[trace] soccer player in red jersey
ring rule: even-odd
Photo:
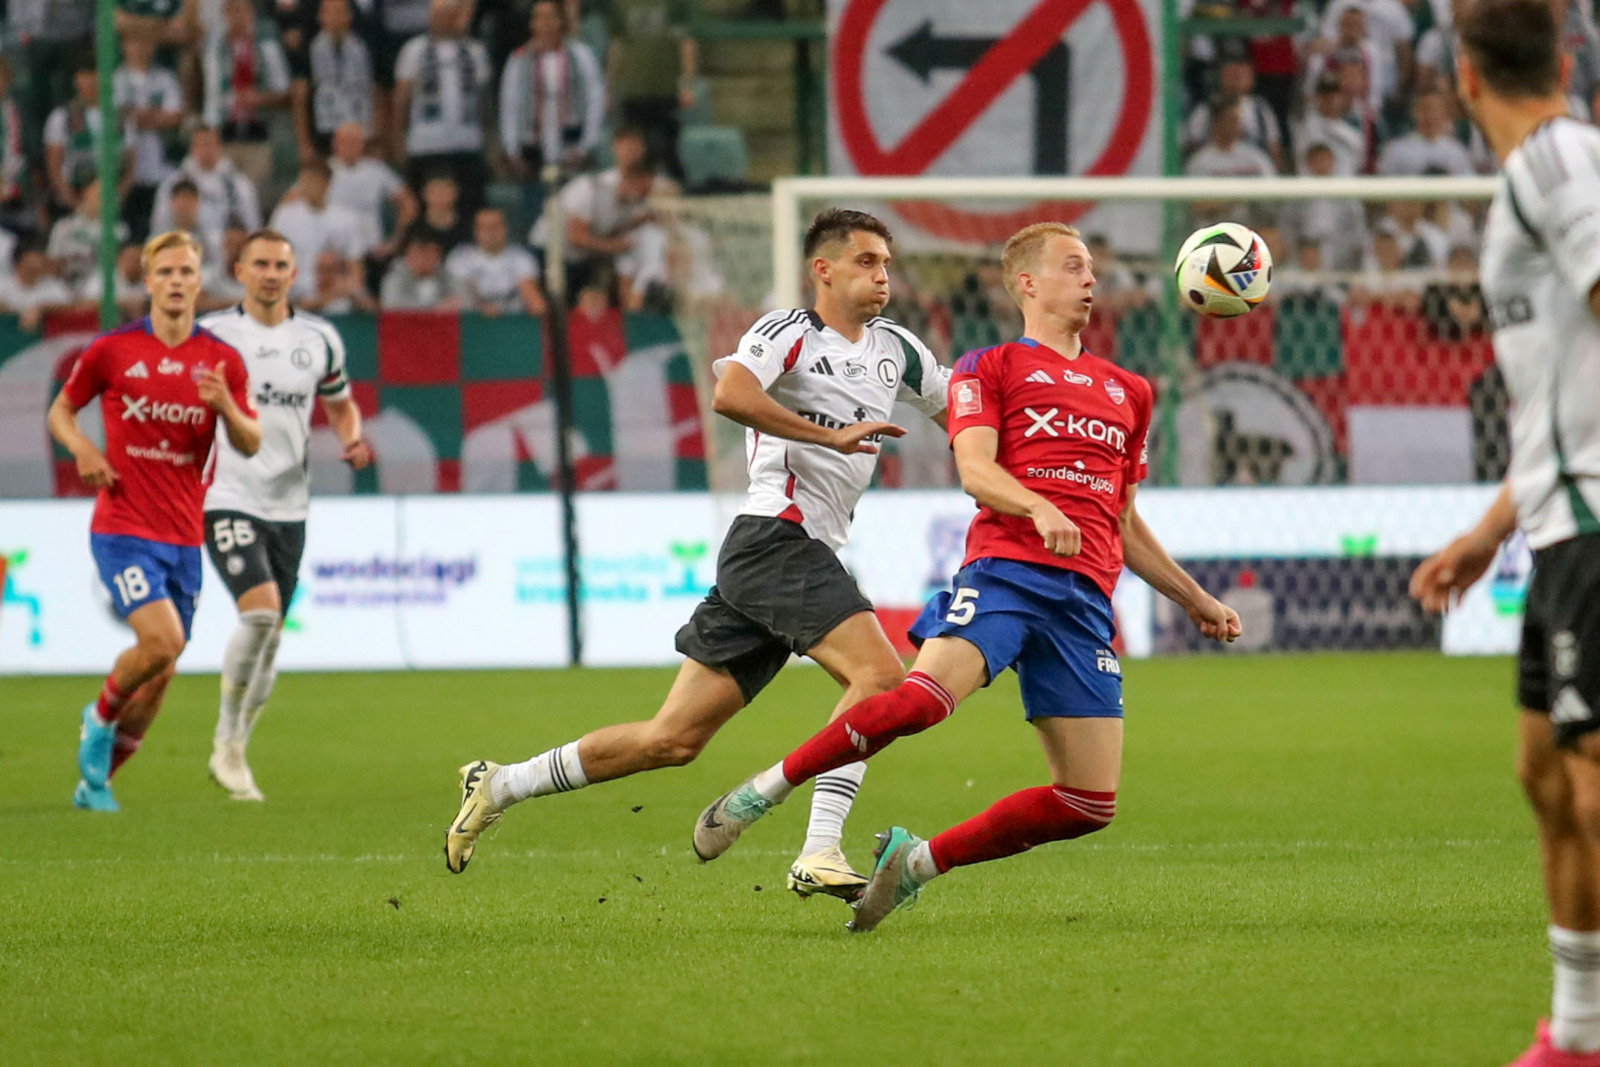
[[[1080,334],[1090,321],[1095,283],[1092,258],[1075,228],[1040,222],[1012,236],[1002,254],[1006,285],[1024,314],[1025,338],[964,356],[949,383],[949,432],[963,488],[980,506],[969,530],[966,558],[949,591],[934,596],[910,631],[921,648],[911,673],[897,689],[861,701],[788,756],[710,805],[695,828],[694,847],[703,859],[712,859],[798,785],[833,767],[872,756],[893,741],[941,722],[967,697],[1010,666],[1019,673],[1024,710],[1043,743],[1052,783],[1007,796],[974,818],[925,842],[897,826],[880,836],[877,865],[850,928],[871,931],[894,909],[913,900],[927,881],[955,867],[997,859],[1049,842],[1092,834],[1112,821],[1120,776],[1123,736],[1121,680],[1110,595],[1124,565],[1181,606],[1208,638],[1230,642],[1240,634],[1238,614],[1204,591],[1167,553],[1134,508],[1136,483],[1144,477],[1154,391],[1145,380],[1081,349]]]
[[[92,554],[116,612],[134,631],[136,644],[119,655],[97,699],[85,707],[78,759],[82,779],[73,794],[74,805],[88,810],[117,811],[108,779],[136,750],[159,708],[189,634],[200,583],[204,493],[213,459],[213,443],[219,420],[233,446],[248,456],[258,450],[262,435],[249,397],[247,368],[237,351],[195,324],[195,304],[201,285],[201,248],[188,233],[173,231],[154,237],[143,249],[146,286],[152,300],[149,316],[95,338],[79,357],[49,412],[51,434],[74,456],[81,479],[99,490],[90,535]],[[104,453],[77,427],[76,412],[100,396],[106,446]]]

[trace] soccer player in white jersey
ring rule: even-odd
[[[328,321],[292,307],[287,298],[296,274],[295,252],[287,239],[274,230],[258,230],[245,241],[234,269],[246,295],[239,305],[203,317],[202,325],[237,349],[244,358],[263,431],[262,448],[250,458],[225,445],[219,446],[215,476],[205,499],[205,535],[210,560],[236,602],[240,620],[224,652],[219,715],[209,767],[212,777],[237,800],[263,800],[246,759],[246,745],[276,681],[275,663],[284,617],[293,599],[304,542],[309,499],[309,446],[312,405],[318,398],[343,447],[342,458],[357,470],[369,465],[372,455],[362,439],[362,421],[347,380],[344,345]]]
[[[447,865],[454,872],[464,871],[482,831],[514,802],[691,761],[721,726],[758,695],[794,653],[811,657],[846,688],[834,715],[871,695],[892,689],[905,678],[904,667],[863,594],[835,555],[848,539],[852,511],[874,472],[878,439],[905,433],[887,420],[895,400],[905,400],[943,426],[948,373],[913,334],[879,315],[889,297],[890,234],[882,222],[861,212],[834,209],[816,216],[803,247],[817,295],[814,310],[781,310],[764,315],[741,339],[734,353],[716,362],[715,411],[746,426],[750,475],[749,498],[727,533],[719,557],[715,585],[676,638],[686,662],[654,719],[606,727],[514,766],[480,760],[461,767],[464,801],[446,836]],[[853,901],[867,880],[850,867],[840,848],[843,824],[866,769],[858,762],[817,778],[806,841],[790,872],[788,886],[806,898],[818,892]]]
[[[1481,284],[1490,313],[1495,355],[1510,394],[1511,462],[1503,489],[1476,527],[1424,562],[1412,578],[1412,592],[1431,610],[1443,610],[1485,573],[1502,541],[1520,526],[1535,552],[1519,657],[1519,773],[1536,816],[1551,922],[1554,980],[1552,1016],[1513,1067],[1600,1067],[1600,728],[1600,431],[1600,130],[1569,117],[1563,87],[1571,60],[1563,57],[1560,18],[1547,0],[1474,0],[1458,18],[1457,74],[1460,93],[1502,166],[1500,185],[1488,212],[1481,263]]]

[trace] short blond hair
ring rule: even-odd
[[[141,269],[147,273],[154,257],[162,252],[175,248],[184,247],[191,248],[202,262],[204,258],[203,248],[196,238],[185,230],[171,230],[150,238],[143,247],[141,255]]]
[[[1022,304],[1022,296],[1017,281],[1017,274],[1031,271],[1036,267],[1039,256],[1050,238],[1056,236],[1065,236],[1082,240],[1079,229],[1064,223],[1047,221],[1032,224],[1017,232],[1008,239],[1002,252],[1001,261],[1006,289],[1019,308]]]

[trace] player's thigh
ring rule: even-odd
[[[708,666],[693,659],[686,659],[661,707],[652,720],[662,731],[679,740],[703,744],[745,706],[746,702],[740,684],[729,671]]]
[[[157,603],[176,600],[172,607],[180,622],[180,636],[186,637],[199,585],[198,551],[123,535],[91,534],[91,552],[101,579],[108,592],[112,609],[119,618],[132,625],[134,615]]]
[[[862,611],[850,616],[836,626],[819,642],[804,653],[826,670],[845,687],[861,685],[884,691],[894,688],[904,679],[906,673],[903,662],[891,643],[875,613],[871,611]]]
[[[1555,744],[1548,713],[1537,709],[1525,707],[1518,714],[1517,733],[1516,774],[1534,808],[1541,814],[1568,811],[1571,805],[1571,785],[1563,757]]]
[[[715,585],[675,636],[675,647],[689,662],[708,673],[725,677],[739,690],[743,703],[749,703],[765,688],[788,661],[790,650],[786,641],[735,609],[723,599]],[[695,681],[696,692],[703,686]],[[680,671],[680,682],[685,678],[684,672]]]
[[[1074,718],[1049,717],[1032,720],[1044,749],[1054,785],[1064,788],[1113,792],[1119,787],[1122,761],[1124,726],[1121,718]]]
[[[269,585],[274,587],[273,599],[281,601],[276,592],[277,585],[268,548],[269,534],[264,523],[254,517],[239,512],[223,510],[207,512],[205,516],[205,536],[207,553],[218,575],[241,611],[264,608],[260,586]],[[244,597],[250,593],[252,607],[245,606]]]
[[[989,664],[984,650],[964,637],[946,636],[932,638],[922,643],[912,669],[938,681],[953,697],[958,705],[973,693],[987,685],[990,679]]]
[[[282,615],[282,603],[278,585],[274,582],[268,581],[250,588],[237,595],[235,599],[237,608],[240,613],[259,611],[270,611]]]

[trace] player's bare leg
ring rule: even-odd
[[[1519,719],[1518,774],[1535,814],[1551,922],[1549,934],[1554,963],[1551,1022],[1522,1062],[1544,1063],[1543,1057],[1559,1051],[1580,1056],[1600,1050],[1600,737],[1591,734],[1581,739],[1578,752],[1564,752],[1555,747],[1548,714],[1524,710]]]
[[[702,814],[694,830],[695,853],[708,862],[721,854],[752,824],[774,806],[784,801],[797,785],[832,770],[870,757],[899,737],[917,733],[946,719],[958,703],[982,686],[987,678],[987,665],[980,650],[961,638],[939,637],[925,642],[907,679],[893,689],[857,703],[781,761],[712,803]]]
[[[481,832],[498,821],[506,807],[533,797],[572,790],[650,770],[691,763],[714,734],[746,704],[743,693],[730,674],[689,659],[683,663],[668,696],[655,716],[649,720],[606,726],[519,764],[502,766],[480,759],[461,768],[463,795],[462,806],[446,835],[447,867],[458,874],[467,866]]]
[[[282,608],[277,584],[265,581],[244,592],[237,600],[239,621],[225,649],[221,674],[219,710],[213,752],[207,764],[212,778],[237,800],[263,800],[245,756],[250,733],[270,691],[275,672],[275,656],[282,623]]]
[[[119,655],[98,699],[84,708],[78,760],[83,785],[74,793],[74,803],[92,810],[116,810],[108,786],[121,720],[141,686],[173,669],[186,643],[178,611],[170,600],[158,600],[146,604],[128,615],[127,622],[134,632],[137,643]]]
[[[843,827],[866,772],[866,762],[856,761],[818,776],[814,781],[811,808],[805,842],[787,877],[788,888],[806,899],[819,892],[848,901],[857,900],[868,879],[852,869],[842,850]],[[845,620],[806,654],[837,680],[845,691],[830,716],[831,722],[865,699],[893,689],[904,681],[907,672],[874,613],[863,611]]]

